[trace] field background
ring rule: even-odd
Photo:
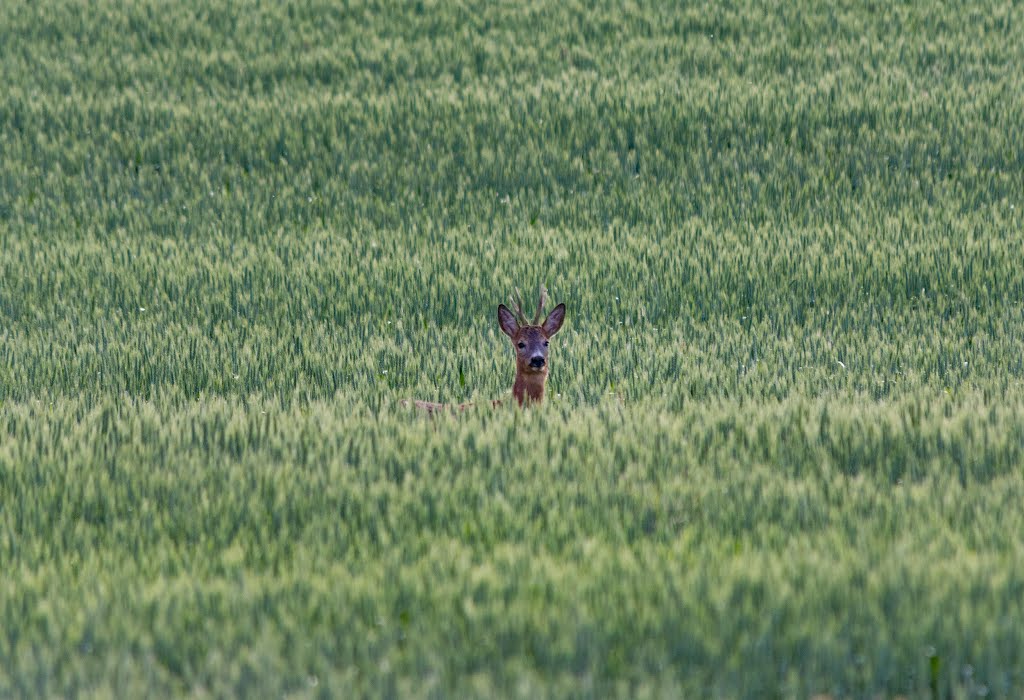
[[[1024,688],[1024,10],[1010,2],[671,3],[109,2],[0,3],[0,696],[585,697],[1021,697]],[[494,311],[515,285],[531,293],[543,281],[570,312],[553,346],[549,402],[530,411],[477,409],[433,421],[398,406],[399,398],[481,402],[509,393],[513,357]]]

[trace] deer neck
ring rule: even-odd
[[[527,401],[536,402],[542,402],[544,394],[547,372],[526,372],[518,367],[512,393],[520,405]]]

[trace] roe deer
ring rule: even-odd
[[[566,309],[564,302],[559,304],[540,322],[547,299],[546,289],[541,285],[536,312],[531,323],[522,310],[522,299],[517,289],[511,300],[514,312],[501,303],[498,307],[498,327],[510,338],[516,353],[516,373],[512,393],[519,405],[529,402],[542,402],[549,369],[548,357],[549,339],[557,333],[564,321]],[[415,400],[411,402],[414,406],[430,413],[452,409],[463,410],[470,407],[471,403],[453,405]],[[499,406],[502,400],[493,400],[491,405]],[[401,401],[402,405],[408,405],[409,401]]]

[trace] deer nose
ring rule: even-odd
[[[538,355],[531,358],[530,365],[537,368],[543,367],[545,363],[545,359],[541,356]]]

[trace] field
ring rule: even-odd
[[[1024,10],[1011,2],[672,3],[664,2],[133,2],[0,3],[0,697],[851,697],[1022,697],[1024,687]],[[536,408],[479,407],[509,394],[514,354],[497,327],[496,308],[516,286],[531,294],[543,282],[570,311],[553,345],[548,401]],[[398,404],[402,398],[479,403],[463,415],[432,419]]]

